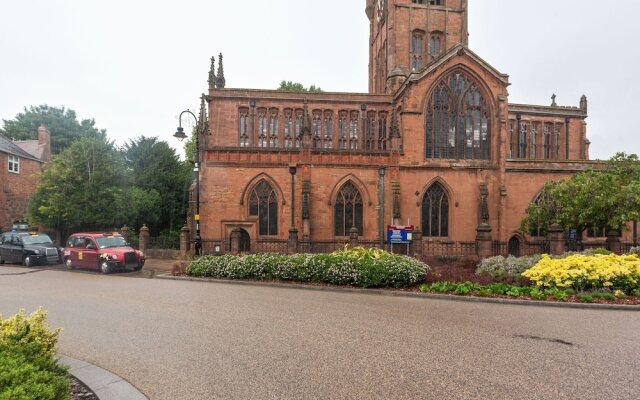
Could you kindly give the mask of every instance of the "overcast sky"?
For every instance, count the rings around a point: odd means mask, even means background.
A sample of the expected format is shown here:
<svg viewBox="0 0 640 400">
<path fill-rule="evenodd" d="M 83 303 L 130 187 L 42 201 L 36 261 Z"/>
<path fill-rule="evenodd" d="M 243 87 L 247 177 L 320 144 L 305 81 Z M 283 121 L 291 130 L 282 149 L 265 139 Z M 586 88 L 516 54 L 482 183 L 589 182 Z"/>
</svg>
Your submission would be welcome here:
<svg viewBox="0 0 640 400">
<path fill-rule="evenodd" d="M 178 146 L 172 136 L 177 125 L 177 115 L 184 109 L 198 110 L 200 93 L 206 92 L 210 56 L 223 52 L 227 87 L 276 89 L 282 79 L 320 86 L 324 91 L 367 92 L 369 23 L 364 12 L 366 0 L 277 0 L 207 1 L 187 0 L 166 2 L 146 0 L 0 0 L 0 119 L 11 119 L 26 106 L 45 104 L 74 109 L 81 118 L 93 118 L 119 145 L 136 136 L 156 136 Z M 617 151 L 640 154 L 640 132 L 633 118 L 640 114 L 640 52 L 638 22 L 640 0 L 597 1 L 593 0 L 469 0 L 470 48 L 502 73 L 510 74 L 509 102 L 548 105 L 554 92 L 559 105 L 578 106 L 581 94 L 586 94 L 589 100 L 588 137 L 591 141 L 591 158 L 607 159 Z"/>
</svg>

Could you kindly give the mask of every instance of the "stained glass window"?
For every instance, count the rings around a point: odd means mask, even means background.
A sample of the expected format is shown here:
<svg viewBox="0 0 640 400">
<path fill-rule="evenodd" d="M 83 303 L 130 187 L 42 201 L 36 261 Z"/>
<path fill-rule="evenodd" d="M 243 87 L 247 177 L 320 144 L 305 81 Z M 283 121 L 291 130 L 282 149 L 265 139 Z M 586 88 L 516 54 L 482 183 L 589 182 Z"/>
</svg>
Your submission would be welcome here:
<svg viewBox="0 0 640 400">
<path fill-rule="evenodd" d="M 360 236 L 363 235 L 363 206 L 362 197 L 360 193 L 353 183 L 349 181 L 342 187 L 337 196 L 335 204 L 335 236 L 348 236 L 351 228 L 356 227 Z"/>
<path fill-rule="evenodd" d="M 251 216 L 258 217 L 259 231 L 259 235 L 277 235 L 278 227 L 278 213 L 277 196 L 274 190 L 265 180 L 261 180 L 254 188 L 250 194 L 249 207 L 249 215 Z"/>
<path fill-rule="evenodd" d="M 490 159 L 490 130 L 489 113 L 486 101 L 475 83 L 459 71 L 440 81 L 435 88 L 427 106 L 426 131 L 426 159 L 459 159 L 486 160 Z"/>
<path fill-rule="evenodd" d="M 448 231 L 449 209 L 449 202 L 447 194 L 441 184 L 436 182 L 427 191 L 422 202 L 422 223 L 423 235 L 426 237 L 447 237 L 449 233 Z"/>
</svg>

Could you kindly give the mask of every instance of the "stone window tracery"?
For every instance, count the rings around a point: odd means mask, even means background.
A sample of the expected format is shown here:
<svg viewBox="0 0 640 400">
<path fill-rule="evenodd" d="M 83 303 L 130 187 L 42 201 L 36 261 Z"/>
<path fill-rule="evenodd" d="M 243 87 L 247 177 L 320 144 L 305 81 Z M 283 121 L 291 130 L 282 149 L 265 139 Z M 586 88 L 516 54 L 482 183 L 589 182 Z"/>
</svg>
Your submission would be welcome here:
<svg viewBox="0 0 640 400">
<path fill-rule="evenodd" d="M 426 159 L 453 159 L 490 160 L 490 140 L 491 136 L 488 106 L 484 97 L 474 81 L 468 78 L 462 72 L 455 72 L 439 82 L 432 94 L 427 106 L 426 129 Z"/>
<path fill-rule="evenodd" d="M 551 127 L 549 124 L 545 124 L 544 127 L 544 158 L 546 159 L 550 159 L 551 157 Z"/>
<path fill-rule="evenodd" d="M 284 109 L 284 148 L 291 148 L 294 146 L 293 131 L 293 116 L 292 118 L 293 111 L 290 109 Z"/>
<path fill-rule="evenodd" d="M 278 147 L 279 138 L 278 135 L 278 109 L 270 109 L 269 122 L 269 147 Z"/>
<path fill-rule="evenodd" d="M 527 154 L 527 135 L 528 127 L 526 122 L 521 122 L 519 135 L 518 138 L 518 158 L 526 158 Z"/>
<path fill-rule="evenodd" d="M 423 56 L 424 36 L 425 36 L 423 31 L 416 30 L 412 33 L 411 50 L 411 66 L 412 70 L 416 70 L 422 67 L 423 63 Z"/>
<path fill-rule="evenodd" d="M 324 111 L 324 127 L 323 134 L 324 132 L 323 143 L 323 147 L 327 149 L 333 148 L 333 111 Z"/>
<path fill-rule="evenodd" d="M 295 131 L 295 148 L 297 148 L 301 147 L 301 132 L 303 115 L 303 111 L 302 109 L 298 109 L 296 110 Z"/>
<path fill-rule="evenodd" d="M 378 124 L 378 142 L 377 146 L 378 150 L 386 150 L 387 144 L 387 113 L 382 111 L 379 115 Z"/>
<path fill-rule="evenodd" d="M 530 146 L 530 158 L 533 159 L 537 158 L 537 124 L 533 122 L 532 121 L 530 128 L 530 133 L 529 131 L 530 138 L 529 142 Z"/>
<path fill-rule="evenodd" d="M 348 149 L 348 113 L 345 111 L 339 111 L 338 130 L 338 149 Z"/>
<path fill-rule="evenodd" d="M 432 60 L 436 59 L 441 55 L 442 51 L 443 37 L 445 36 L 441 33 L 443 32 L 435 31 L 431 32 L 429 42 L 429 54 Z"/>
<path fill-rule="evenodd" d="M 249 130 L 249 117 L 247 108 L 240 108 L 239 111 L 239 129 L 240 147 L 247 147 L 250 145 Z"/>
<path fill-rule="evenodd" d="M 422 222 L 423 236 L 428 237 L 448 237 L 449 209 L 449 200 L 446 191 L 440 183 L 437 182 L 429 187 L 422 200 Z"/>
<path fill-rule="evenodd" d="M 314 110 L 313 113 L 312 125 L 312 129 L 313 147 L 316 148 L 322 148 L 322 112 L 319 110 Z"/>
<path fill-rule="evenodd" d="M 377 140 L 376 135 L 376 115 L 375 111 L 369 111 L 366 118 L 365 137 L 365 150 L 376 150 L 376 144 Z"/>
<path fill-rule="evenodd" d="M 251 192 L 249 202 L 249 215 L 258 218 L 259 232 L 260 235 L 277 235 L 278 227 L 278 203 L 276 193 L 268 182 L 263 179 L 255 186 Z"/>
<path fill-rule="evenodd" d="M 354 227 L 358 229 L 358 235 L 363 236 L 363 203 L 361 194 L 354 184 L 350 180 L 342 186 L 338 194 L 335 203 L 334 212 L 335 210 L 335 236 L 348 236 L 351 228 Z"/>
<path fill-rule="evenodd" d="M 357 111 L 353 111 L 350 113 L 349 130 L 349 148 L 353 150 L 354 149 L 358 149 L 358 125 L 359 127 L 358 118 L 359 114 Z"/>
<path fill-rule="evenodd" d="M 267 111 L 263 107 L 258 110 L 258 147 L 268 147 L 268 128 Z"/>
</svg>

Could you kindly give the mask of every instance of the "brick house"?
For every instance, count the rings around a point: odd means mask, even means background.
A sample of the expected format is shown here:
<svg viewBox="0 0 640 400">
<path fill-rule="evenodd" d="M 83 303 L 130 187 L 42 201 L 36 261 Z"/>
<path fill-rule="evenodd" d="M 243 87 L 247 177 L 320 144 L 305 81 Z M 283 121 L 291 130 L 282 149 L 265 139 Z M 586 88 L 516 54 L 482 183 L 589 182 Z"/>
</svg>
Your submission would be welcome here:
<svg viewBox="0 0 640 400">
<path fill-rule="evenodd" d="M 43 124 L 38 128 L 38 140 L 14 141 L 0 134 L 0 163 L 3 167 L 0 172 L 0 229 L 5 230 L 10 229 L 14 221 L 26 218 L 27 209 L 29 200 L 35 190 L 39 173 L 41 172 L 45 164 L 51 160 L 51 141 L 50 134 L 46 126 Z"/>
<path fill-rule="evenodd" d="M 217 244 L 228 251 L 232 235 L 240 235 L 240 250 L 282 250 L 290 237 L 303 250 L 331 248 L 345 242 L 356 231 L 360 242 L 378 243 L 387 223 L 416 225 L 416 252 L 427 255 L 476 253 L 475 241 L 480 233 L 492 241 L 494 253 L 534 251 L 545 242 L 534 233 L 524 236 L 517 232 L 528 205 L 535 200 L 545 182 L 565 178 L 594 164 L 589 159 L 589 141 L 586 134 L 587 98 L 576 99 L 576 106 L 558 106 L 553 95 L 550 106 L 509 103 L 509 78 L 468 48 L 467 0 L 366 0 L 366 13 L 370 21 L 369 60 L 369 93 L 308 93 L 226 88 L 221 54 L 216 74 L 212 57 L 208 94 L 202 98 L 200 115 L 208 127 L 200 138 L 200 181 L 201 229 L 205 253 Z M 296 167 L 295 177 L 290 174 L 290 167 Z"/>
</svg>

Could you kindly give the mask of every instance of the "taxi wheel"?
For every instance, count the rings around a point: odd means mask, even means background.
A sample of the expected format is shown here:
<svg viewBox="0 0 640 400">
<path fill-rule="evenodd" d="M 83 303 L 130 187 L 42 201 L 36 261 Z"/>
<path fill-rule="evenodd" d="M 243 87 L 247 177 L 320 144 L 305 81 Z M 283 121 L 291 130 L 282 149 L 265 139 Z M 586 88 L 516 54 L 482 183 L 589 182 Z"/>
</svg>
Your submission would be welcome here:
<svg viewBox="0 0 640 400">
<path fill-rule="evenodd" d="M 25 267 L 29 267 L 32 266 L 32 261 L 30 256 L 25 256 L 23 260 L 23 264 Z"/>
<path fill-rule="evenodd" d="M 65 266 L 67 270 L 71 270 L 75 269 L 75 268 L 72 263 L 72 260 L 70 258 L 66 258 L 64 261 Z"/>
<path fill-rule="evenodd" d="M 112 272 L 112 268 L 107 261 L 102 261 L 100 264 L 100 268 L 103 273 L 105 274 L 109 274 Z"/>
</svg>

